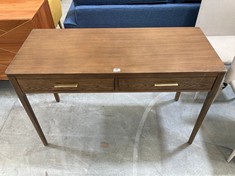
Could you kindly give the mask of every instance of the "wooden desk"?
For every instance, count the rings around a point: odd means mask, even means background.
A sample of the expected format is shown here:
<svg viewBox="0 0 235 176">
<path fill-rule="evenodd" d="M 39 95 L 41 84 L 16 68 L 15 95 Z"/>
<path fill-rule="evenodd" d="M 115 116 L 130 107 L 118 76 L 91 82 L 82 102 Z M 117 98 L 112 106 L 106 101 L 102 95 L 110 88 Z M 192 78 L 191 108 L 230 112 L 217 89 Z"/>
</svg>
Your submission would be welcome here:
<svg viewBox="0 0 235 176">
<path fill-rule="evenodd" d="M 7 76 L 5 75 L 5 71 L 7 67 L 10 63 L 20 48 L 30 32 L 34 28 L 55 28 L 48 3 L 48 0 L 1 0 L 0 3 L 0 80 L 6 80 Z"/>
<path fill-rule="evenodd" d="M 164 91 L 173 92 L 178 92 L 176 99 L 179 97 L 179 92 L 184 91 L 205 91 L 209 92 L 199 115 L 188 143 L 192 143 L 197 132 L 213 100 L 225 73 L 223 64 L 199 28 L 124 28 L 122 29 L 94 29 L 48 30 L 33 30 L 9 67 L 6 72 L 18 95 L 24 107 L 44 144 L 47 145 L 47 142 L 26 96 L 26 93 L 61 93 L 69 92 L 73 93 L 82 92 L 158 92 Z M 55 94 L 57 101 L 59 100 L 58 94 Z"/>
</svg>

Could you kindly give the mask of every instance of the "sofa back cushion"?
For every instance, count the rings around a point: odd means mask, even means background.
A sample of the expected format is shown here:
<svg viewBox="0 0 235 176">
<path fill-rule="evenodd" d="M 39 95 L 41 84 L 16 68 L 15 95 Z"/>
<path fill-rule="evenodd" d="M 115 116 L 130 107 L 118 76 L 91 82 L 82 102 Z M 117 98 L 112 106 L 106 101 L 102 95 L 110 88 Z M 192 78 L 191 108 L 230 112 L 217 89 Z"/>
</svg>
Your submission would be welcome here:
<svg viewBox="0 0 235 176">
<path fill-rule="evenodd" d="M 124 27 L 184 27 L 195 26 L 195 23 L 200 5 L 199 3 L 179 3 L 175 4 L 169 3 L 169 4 L 137 5 L 116 5 L 84 6 L 76 6 L 71 10 L 70 10 L 72 17 L 69 17 L 68 14 L 64 23 L 65 28 L 101 28 Z"/>
<path fill-rule="evenodd" d="M 82 5 L 117 5 L 134 4 L 149 4 L 166 3 L 171 3 L 175 0 L 73 0 L 75 6 Z"/>
</svg>

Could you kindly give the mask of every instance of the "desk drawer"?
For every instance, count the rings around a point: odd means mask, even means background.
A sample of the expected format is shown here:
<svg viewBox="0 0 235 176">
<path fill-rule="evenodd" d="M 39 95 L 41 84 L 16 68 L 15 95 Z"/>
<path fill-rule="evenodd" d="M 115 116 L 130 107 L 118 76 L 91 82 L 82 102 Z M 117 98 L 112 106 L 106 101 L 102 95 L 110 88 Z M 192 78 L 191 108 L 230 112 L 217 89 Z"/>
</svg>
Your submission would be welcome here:
<svg viewBox="0 0 235 176">
<path fill-rule="evenodd" d="M 23 91 L 27 93 L 34 92 L 71 92 L 76 91 L 87 92 L 112 91 L 114 90 L 114 80 L 112 79 L 28 79 L 18 78 L 17 80 Z"/>
<path fill-rule="evenodd" d="M 160 90 L 158 91 L 163 91 L 186 90 L 184 91 L 191 90 L 210 90 L 215 80 L 215 77 L 195 77 L 189 78 L 177 77 L 173 78 L 171 77 L 169 78 L 127 78 L 119 79 L 118 84 L 119 82 L 118 87 L 120 91 L 131 91 L 129 90 L 138 91 L 155 91 Z"/>
</svg>

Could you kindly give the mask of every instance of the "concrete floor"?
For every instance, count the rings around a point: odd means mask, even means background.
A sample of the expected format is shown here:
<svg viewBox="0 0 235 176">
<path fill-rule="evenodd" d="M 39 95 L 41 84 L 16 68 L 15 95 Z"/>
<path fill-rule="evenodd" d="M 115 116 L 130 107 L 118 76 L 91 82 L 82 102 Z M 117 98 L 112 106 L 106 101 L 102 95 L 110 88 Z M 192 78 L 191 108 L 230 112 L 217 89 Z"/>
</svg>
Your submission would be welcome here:
<svg viewBox="0 0 235 176">
<path fill-rule="evenodd" d="M 151 175 L 235 175 L 235 167 L 234 160 L 227 164 L 226 159 L 235 147 L 235 96 L 230 88 L 225 89 L 212 106 L 193 144 L 189 146 L 186 143 L 189 137 L 205 96 L 204 92 L 200 94 L 198 100 L 193 100 L 194 93 L 183 93 L 179 101 L 173 101 L 174 93 L 144 93 L 90 94 L 61 94 L 61 103 L 56 103 L 52 94 L 39 94 L 27 95 L 49 143 L 49 147 L 44 147 L 30 121 L 8 81 L 0 81 L 0 175 L 5 176 L 31 175 L 42 176 L 46 175 L 51 176 L 63 175 L 68 176 L 79 175 Z"/>
<path fill-rule="evenodd" d="M 235 175 L 235 159 L 229 163 L 225 161 L 235 147 L 235 95 L 229 87 L 224 90 L 212 106 L 193 144 L 189 146 L 186 143 L 189 137 L 205 97 L 205 93 L 201 93 L 196 101 L 193 100 L 194 93 L 183 93 L 179 101 L 174 101 L 174 93 L 157 93 L 79 94 L 61 94 L 61 103 L 56 103 L 52 94 L 41 94 L 27 95 L 49 143 L 49 147 L 44 147 L 9 82 L 0 80 L 0 176 L 56 176 L 61 175 L 65 176 L 90 175 L 125 175 L 129 176 L 148 175 Z M 64 14 L 65 14 L 72 0 L 62 0 Z M 63 15 L 62 22 L 65 16 Z"/>
</svg>

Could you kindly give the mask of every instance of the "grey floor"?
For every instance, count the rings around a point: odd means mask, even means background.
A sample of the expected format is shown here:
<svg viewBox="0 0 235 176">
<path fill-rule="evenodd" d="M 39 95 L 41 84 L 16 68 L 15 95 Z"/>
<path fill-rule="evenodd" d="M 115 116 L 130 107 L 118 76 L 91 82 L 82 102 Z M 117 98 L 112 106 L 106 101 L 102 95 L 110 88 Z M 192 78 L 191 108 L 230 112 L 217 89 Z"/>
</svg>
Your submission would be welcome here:
<svg viewBox="0 0 235 176">
<path fill-rule="evenodd" d="M 49 147 L 44 147 L 9 82 L 0 80 L 0 176 L 47 176 L 54 176 L 61 175 L 65 176 L 88 175 L 125 175 L 129 176 L 148 175 L 235 175 L 235 159 L 229 163 L 225 161 L 235 147 L 235 95 L 229 87 L 224 90 L 213 104 L 193 144 L 188 146 L 187 142 L 206 94 L 201 92 L 197 100 L 193 100 L 194 93 L 183 93 L 179 101 L 174 101 L 174 93 L 140 93 L 100 94 L 61 94 L 61 103 L 56 103 L 52 94 L 39 94 L 27 95 L 49 143 Z M 62 0 L 64 11 L 69 7 L 69 1 Z"/>
<path fill-rule="evenodd" d="M 235 165 L 234 160 L 227 164 L 226 159 L 235 147 L 235 96 L 230 88 L 225 89 L 212 106 L 193 144 L 189 145 L 186 144 L 205 96 L 204 92 L 200 94 L 198 100 L 193 100 L 194 93 L 183 93 L 178 102 L 173 101 L 174 93 L 136 93 L 106 94 L 61 94 L 61 103 L 56 103 L 52 94 L 40 94 L 28 95 L 30 101 L 49 143 L 49 147 L 44 147 L 8 81 L 0 81 L 0 175 L 16 176 L 21 175 L 46 175 L 50 176 L 61 175 L 71 176 L 76 175 L 169 175 L 235 175 Z"/>
</svg>

